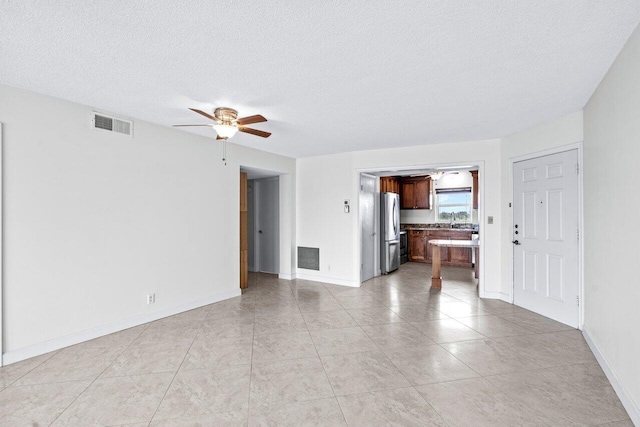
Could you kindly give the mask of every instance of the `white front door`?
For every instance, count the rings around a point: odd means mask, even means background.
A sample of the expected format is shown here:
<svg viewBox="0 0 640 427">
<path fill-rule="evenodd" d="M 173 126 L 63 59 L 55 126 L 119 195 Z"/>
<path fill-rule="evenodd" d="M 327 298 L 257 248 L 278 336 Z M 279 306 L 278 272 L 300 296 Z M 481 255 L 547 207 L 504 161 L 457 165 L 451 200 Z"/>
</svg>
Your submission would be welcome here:
<svg viewBox="0 0 640 427">
<path fill-rule="evenodd" d="M 514 163 L 513 168 L 514 192 L 514 215 L 512 235 L 514 254 L 514 304 L 574 327 L 578 327 L 579 312 L 578 308 L 579 284 L 578 165 L 577 149 Z"/>
<path fill-rule="evenodd" d="M 360 182 L 361 186 L 359 198 L 359 207 L 361 226 L 361 282 L 371 279 L 375 274 L 375 247 L 377 234 L 375 224 L 376 190 L 375 185 L 376 181 L 375 177 L 367 175 L 361 174 Z"/>
</svg>

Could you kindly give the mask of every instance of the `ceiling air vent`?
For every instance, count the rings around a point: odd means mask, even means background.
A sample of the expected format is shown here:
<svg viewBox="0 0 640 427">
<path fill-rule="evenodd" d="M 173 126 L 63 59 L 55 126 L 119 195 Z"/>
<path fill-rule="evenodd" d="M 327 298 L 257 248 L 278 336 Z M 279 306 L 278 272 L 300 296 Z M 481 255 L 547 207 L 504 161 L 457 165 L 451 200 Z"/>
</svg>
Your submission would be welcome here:
<svg viewBox="0 0 640 427">
<path fill-rule="evenodd" d="M 94 129 L 117 133 L 132 136 L 132 132 L 133 122 L 117 118 L 94 112 L 92 114 L 92 126 Z"/>
</svg>

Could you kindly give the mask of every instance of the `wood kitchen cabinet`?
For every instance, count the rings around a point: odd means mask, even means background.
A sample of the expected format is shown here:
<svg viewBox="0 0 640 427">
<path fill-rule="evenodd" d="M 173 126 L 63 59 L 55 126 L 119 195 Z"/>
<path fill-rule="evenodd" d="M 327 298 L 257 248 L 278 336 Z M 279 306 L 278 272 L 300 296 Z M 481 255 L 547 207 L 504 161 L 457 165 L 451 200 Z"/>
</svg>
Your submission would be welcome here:
<svg viewBox="0 0 640 427">
<path fill-rule="evenodd" d="M 380 177 L 380 192 L 385 192 L 400 193 L 400 182 L 398 178 L 393 176 L 389 177 Z"/>
<path fill-rule="evenodd" d="M 409 261 L 418 262 L 427 262 L 427 230 L 409 230 Z"/>
<path fill-rule="evenodd" d="M 430 184 L 431 180 L 429 176 L 422 177 L 403 178 L 400 183 L 401 191 L 401 209 L 430 209 Z"/>
</svg>

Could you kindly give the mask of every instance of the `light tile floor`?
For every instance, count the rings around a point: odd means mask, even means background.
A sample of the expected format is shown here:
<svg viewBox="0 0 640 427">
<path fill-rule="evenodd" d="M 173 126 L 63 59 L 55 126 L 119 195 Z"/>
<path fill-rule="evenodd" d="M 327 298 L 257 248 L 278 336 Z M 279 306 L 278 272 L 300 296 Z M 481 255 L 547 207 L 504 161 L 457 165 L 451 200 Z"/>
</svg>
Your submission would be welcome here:
<svg viewBox="0 0 640 427">
<path fill-rule="evenodd" d="M 479 299 L 470 269 L 444 267 L 443 291 L 429 291 L 430 265 L 409 263 L 393 274 L 369 280 L 359 289 L 299 280 L 286 282 L 269 275 L 250 274 L 250 288 L 238 297 L 0 368 L 0 426 L 82 426 L 97 425 L 120 426 L 305 426 L 387 426 L 604 425 L 633 426 L 579 331 L 501 301 Z"/>
</svg>

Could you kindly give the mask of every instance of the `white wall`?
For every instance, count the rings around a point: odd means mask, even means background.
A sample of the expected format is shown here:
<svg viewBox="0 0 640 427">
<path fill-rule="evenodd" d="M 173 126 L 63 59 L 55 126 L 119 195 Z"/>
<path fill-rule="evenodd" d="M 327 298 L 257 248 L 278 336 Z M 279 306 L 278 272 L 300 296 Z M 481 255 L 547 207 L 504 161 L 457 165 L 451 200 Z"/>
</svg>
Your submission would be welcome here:
<svg viewBox="0 0 640 427">
<path fill-rule="evenodd" d="M 136 120 L 133 138 L 90 129 L 90 107 L 0 85 L 0 122 L 4 122 L 4 194 L 5 210 L 4 342 L 7 361 L 18 359 L 46 347 L 50 349 L 62 339 L 131 320 L 135 321 L 179 307 L 197 304 L 237 294 L 239 283 L 239 166 L 243 165 L 283 172 L 286 192 L 280 204 L 289 210 L 281 213 L 285 245 L 280 270 L 290 274 L 293 261 L 295 186 L 295 160 L 230 144 L 227 167 L 221 161 L 221 144 L 215 140 Z M 156 304 L 147 306 L 144 295 L 156 293 Z"/>
<path fill-rule="evenodd" d="M 510 160 L 522 156 L 579 142 L 583 140 L 583 115 L 581 111 L 561 117 L 549 122 L 506 137 L 501 140 L 501 158 L 500 163 L 503 177 L 501 189 L 502 195 L 501 216 L 502 220 L 499 224 L 502 228 L 502 259 L 500 263 L 502 280 L 502 292 L 505 298 L 509 299 L 512 293 L 512 258 L 513 250 L 511 241 L 512 233 L 512 212 L 509 206 L 513 198 L 512 188 L 511 165 Z"/>
<path fill-rule="evenodd" d="M 345 284 L 358 285 L 359 280 L 360 255 L 357 199 L 359 186 L 359 172 L 369 170 L 388 170 L 404 166 L 411 168 L 444 164 L 482 164 L 485 172 L 480 175 L 480 192 L 485 191 L 484 218 L 489 214 L 495 217 L 495 225 L 481 226 L 483 244 L 487 265 L 485 280 L 487 296 L 497 296 L 500 290 L 500 278 L 499 269 L 495 268 L 500 261 L 500 166 L 500 141 L 488 140 L 447 144 L 440 144 L 380 150 L 362 151 L 336 155 L 298 159 L 297 166 L 298 175 L 297 195 L 298 205 L 297 214 L 299 219 L 297 223 L 298 246 L 320 247 L 321 267 L 320 272 L 298 269 L 298 275 Z M 351 214 L 343 214 L 342 205 L 343 199 L 350 199 L 352 207 Z"/>
<path fill-rule="evenodd" d="M 590 337 L 615 378 L 620 384 L 618 392 L 623 389 L 628 395 L 627 409 L 636 425 L 640 425 L 640 320 L 640 287 L 638 277 L 638 241 L 633 232 L 634 219 L 634 215 L 640 212 L 640 198 L 638 194 L 638 164 L 640 157 L 640 53 L 640 29 L 636 29 L 607 74 L 587 104 L 584 111 L 584 145 L 585 297 L 585 331 Z"/>
</svg>

